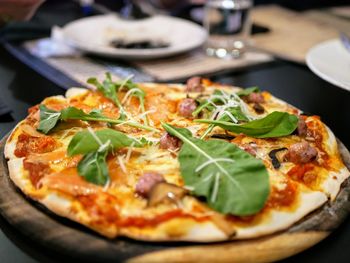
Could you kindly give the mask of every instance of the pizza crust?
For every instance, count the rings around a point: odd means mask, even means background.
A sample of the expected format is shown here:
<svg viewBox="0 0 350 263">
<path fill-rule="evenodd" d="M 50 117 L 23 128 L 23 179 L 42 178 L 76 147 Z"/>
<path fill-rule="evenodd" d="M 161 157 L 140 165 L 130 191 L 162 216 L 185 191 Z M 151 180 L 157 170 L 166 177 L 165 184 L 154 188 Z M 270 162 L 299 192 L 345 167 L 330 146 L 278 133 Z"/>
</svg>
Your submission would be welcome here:
<svg viewBox="0 0 350 263">
<path fill-rule="evenodd" d="M 231 226 L 235 232 L 234 236 L 228 235 L 214 223 L 210 221 L 198 222 L 193 219 L 175 218 L 160 224 L 155 227 L 150 229 L 130 228 L 124 228 L 118 229 L 114 226 L 109 227 L 92 225 L 88 216 L 83 212 L 73 212 L 73 208 L 74 201 L 54 191 L 41 198 L 31 196 L 30 190 L 32 186 L 23 169 L 23 162 L 24 158 L 17 158 L 14 154 L 16 143 L 16 139 L 11 137 L 18 129 L 22 122 L 20 122 L 15 128 L 6 143 L 4 153 L 8 160 L 9 174 L 11 179 L 23 192 L 39 202 L 58 215 L 65 217 L 84 225 L 94 230 L 107 237 L 112 238 L 121 235 L 140 240 L 153 241 L 181 241 L 206 242 L 221 241 L 231 239 L 246 239 L 253 238 L 283 230 L 289 227 L 304 217 L 312 211 L 323 205 L 327 200 L 327 195 L 321 192 L 302 192 L 300 196 L 300 202 L 294 211 L 271 211 L 267 220 L 260 224 L 246 227 Z M 340 189 L 342 182 L 349 177 L 349 172 L 345 167 L 338 173 L 331 174 L 323 184 L 324 189 L 329 193 L 333 201 Z M 85 94 L 89 90 L 80 88 L 72 88 L 67 90 L 66 94 L 66 98 L 71 98 Z M 327 126 L 328 135 L 329 133 L 328 142 L 333 152 L 337 151 L 337 145 L 334 135 Z M 178 84 L 168 85 L 177 90 L 182 90 L 184 85 Z M 147 82 L 144 86 L 156 88 L 157 84 Z M 278 98 L 272 97 L 277 103 L 283 103 Z M 218 88 L 213 84 L 212 89 Z M 58 98 L 63 99 L 60 95 Z M 335 176 L 336 180 L 332 177 Z"/>
<path fill-rule="evenodd" d="M 23 162 L 24 158 L 15 158 L 10 160 L 6 163 L 8 163 L 9 175 L 11 179 L 17 187 L 19 187 L 23 192 L 27 194 L 29 192 L 26 190 L 26 186 L 30 183 L 26 177 L 25 179 L 23 167 Z"/>
<path fill-rule="evenodd" d="M 16 146 L 16 141 L 14 140 L 10 141 L 7 141 L 7 142 L 4 149 L 4 154 L 6 159 L 12 159 L 17 157 L 14 154 Z"/>
<path fill-rule="evenodd" d="M 246 228 L 237 228 L 237 234 L 235 239 L 246 239 L 273 233 L 287 228 L 291 226 L 296 222 L 297 222 L 312 211 L 318 208 L 324 204 L 328 199 L 326 195 L 320 192 L 308 192 L 306 193 L 302 192 L 299 198 L 298 205 L 296 209 L 292 211 L 272 211 L 267 222 Z"/>
<path fill-rule="evenodd" d="M 82 88 L 78 88 L 75 87 L 68 89 L 65 94 L 65 97 L 68 98 L 73 98 L 73 97 L 82 95 L 88 92 L 88 89 Z"/>
<path fill-rule="evenodd" d="M 158 242 L 165 241 L 179 241 L 200 242 L 204 243 L 207 242 L 211 242 L 224 241 L 229 239 L 229 236 L 226 234 L 213 223 L 211 222 L 203 222 L 199 223 L 191 219 L 173 219 L 163 223 L 154 228 L 148 230 L 128 228 L 124 229 L 120 229 L 120 234 L 127 237 L 146 241 L 154 241 Z"/>
<path fill-rule="evenodd" d="M 16 148 L 16 144 L 17 142 L 15 138 L 14 137 L 16 133 L 20 126 L 24 121 L 21 121 L 16 125 L 8 137 L 6 141 L 6 143 L 4 149 L 4 154 L 6 159 L 10 159 L 17 158 L 14 153 Z"/>
<path fill-rule="evenodd" d="M 333 201 L 335 199 L 339 192 L 342 184 L 349 176 L 349 171 L 345 166 L 338 172 L 330 172 L 329 175 L 322 185 L 322 190 L 323 188 L 325 192 L 329 194 L 330 198 Z"/>
<path fill-rule="evenodd" d="M 350 173 L 348 169 L 347 169 L 345 165 L 343 165 L 343 166 L 339 171 L 335 172 L 331 171 L 324 182 L 323 182 L 321 187 L 324 192 L 327 193 L 332 201 L 335 199 L 339 192 L 342 184 L 350 175 Z M 327 144 L 327 151 L 332 155 L 340 155 L 339 150 L 339 149 L 336 138 L 334 134 L 330 129 L 330 128 L 325 125 L 324 125 L 326 129 L 328 136 L 326 146 Z"/>
</svg>

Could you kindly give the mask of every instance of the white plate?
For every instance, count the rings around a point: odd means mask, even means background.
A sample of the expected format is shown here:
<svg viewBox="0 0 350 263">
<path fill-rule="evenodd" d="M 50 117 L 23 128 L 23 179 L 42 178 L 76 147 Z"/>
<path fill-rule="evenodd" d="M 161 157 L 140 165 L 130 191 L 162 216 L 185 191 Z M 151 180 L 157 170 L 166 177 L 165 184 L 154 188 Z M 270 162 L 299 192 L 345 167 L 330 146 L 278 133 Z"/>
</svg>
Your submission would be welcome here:
<svg viewBox="0 0 350 263">
<path fill-rule="evenodd" d="M 334 39 L 322 43 L 310 49 L 306 57 L 306 61 L 309 68 L 317 75 L 327 81 L 333 84 L 342 88 L 350 91 L 350 52 L 345 49 L 339 39 Z"/>
<path fill-rule="evenodd" d="M 200 46 L 205 42 L 207 35 L 206 31 L 201 27 L 191 22 L 182 19 L 165 16 L 155 16 L 147 19 L 131 21 L 132 20 L 123 20 L 114 15 L 102 15 L 76 20 L 66 25 L 63 29 L 63 35 L 66 42 L 83 51 L 109 57 L 129 59 L 146 59 L 163 57 L 178 54 L 195 48 Z M 139 39 L 156 40 L 161 40 L 171 45 L 165 48 L 143 49 L 127 49 L 113 48 L 108 45 L 111 40 L 116 38 L 131 39 L 135 40 Z"/>
</svg>

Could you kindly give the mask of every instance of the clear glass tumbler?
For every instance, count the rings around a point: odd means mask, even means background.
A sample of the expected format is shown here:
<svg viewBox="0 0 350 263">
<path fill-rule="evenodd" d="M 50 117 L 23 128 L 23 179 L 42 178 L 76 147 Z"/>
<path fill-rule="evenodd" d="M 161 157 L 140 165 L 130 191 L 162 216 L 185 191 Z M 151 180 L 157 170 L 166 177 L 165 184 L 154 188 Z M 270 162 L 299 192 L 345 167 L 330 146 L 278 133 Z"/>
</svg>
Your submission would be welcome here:
<svg viewBox="0 0 350 263">
<path fill-rule="evenodd" d="M 251 29 L 250 12 L 249 12 L 252 6 L 252 0 L 208 0 L 205 7 L 204 25 L 208 33 L 208 39 L 205 46 L 206 52 L 209 56 L 213 56 L 221 58 L 239 58 L 246 50 L 249 39 Z"/>
</svg>

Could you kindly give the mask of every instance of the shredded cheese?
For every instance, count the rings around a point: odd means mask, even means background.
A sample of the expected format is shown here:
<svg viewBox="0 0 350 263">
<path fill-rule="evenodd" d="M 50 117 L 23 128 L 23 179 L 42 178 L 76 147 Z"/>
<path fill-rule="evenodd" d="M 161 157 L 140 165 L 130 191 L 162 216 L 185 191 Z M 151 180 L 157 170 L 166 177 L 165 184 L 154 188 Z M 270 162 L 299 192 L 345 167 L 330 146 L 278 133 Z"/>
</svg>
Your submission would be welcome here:
<svg viewBox="0 0 350 263">
<path fill-rule="evenodd" d="M 124 79 L 124 80 L 120 86 L 119 91 L 121 91 L 127 82 L 135 76 L 132 74 L 128 76 Z"/>
<path fill-rule="evenodd" d="M 124 96 L 122 102 L 120 103 L 124 104 L 128 99 L 132 94 L 133 93 L 139 91 L 139 89 L 137 88 L 133 88 L 129 90 L 128 90 Z"/>
<path fill-rule="evenodd" d="M 229 94 L 221 90 L 220 89 L 221 95 L 215 94 L 211 95 L 208 99 L 208 101 L 215 109 L 212 114 L 210 118 L 213 120 L 215 119 L 219 119 L 224 116 L 228 116 L 234 123 L 238 123 L 238 121 L 227 109 L 231 108 L 235 108 L 239 107 L 248 119 L 252 120 L 256 118 L 250 113 L 250 112 L 246 104 L 243 100 L 241 100 L 239 96 L 233 92 Z M 224 104 L 220 105 L 218 105 L 213 101 L 215 100 L 219 100 Z"/>
<path fill-rule="evenodd" d="M 124 161 L 125 156 L 123 155 L 119 155 L 118 157 L 117 155 L 117 160 L 119 165 L 121 169 L 124 173 L 127 173 L 127 171 Z"/>
<path fill-rule="evenodd" d="M 128 162 L 130 158 L 132 150 L 133 150 L 133 146 L 136 144 L 133 142 L 128 149 L 126 156 L 125 161 Z"/>
<path fill-rule="evenodd" d="M 101 146 L 103 145 L 103 144 L 94 131 L 91 127 L 87 127 L 87 129 L 89 132 L 93 137 L 97 143 Z"/>
</svg>

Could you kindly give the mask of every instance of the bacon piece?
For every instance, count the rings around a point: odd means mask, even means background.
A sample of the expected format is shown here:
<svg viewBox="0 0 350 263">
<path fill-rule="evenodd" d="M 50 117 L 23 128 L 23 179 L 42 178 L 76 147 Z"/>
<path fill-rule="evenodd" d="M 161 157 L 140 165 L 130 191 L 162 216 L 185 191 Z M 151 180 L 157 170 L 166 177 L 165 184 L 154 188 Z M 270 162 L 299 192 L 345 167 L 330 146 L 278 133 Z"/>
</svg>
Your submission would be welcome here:
<svg viewBox="0 0 350 263">
<path fill-rule="evenodd" d="M 181 140 L 176 137 L 172 136 L 168 133 L 164 133 L 160 139 L 160 148 L 162 149 L 175 150 L 180 148 L 182 144 Z"/>
<path fill-rule="evenodd" d="M 39 123 L 40 117 L 39 105 L 36 105 L 31 107 L 28 110 L 28 115 L 26 119 L 26 122 L 32 126 L 35 126 L 38 121 Z"/>
<path fill-rule="evenodd" d="M 33 153 L 44 153 L 53 151 L 57 146 L 57 143 L 55 139 L 51 137 L 47 136 L 37 137 L 31 136 L 25 133 L 23 133 L 18 136 L 16 147 L 14 154 L 18 157 L 26 157 L 28 154 Z"/>
<path fill-rule="evenodd" d="M 152 188 L 157 184 L 165 181 L 162 175 L 158 173 L 154 172 L 147 172 L 142 175 L 137 182 L 135 190 L 137 194 L 144 197 L 148 197 L 149 194 Z"/>
<path fill-rule="evenodd" d="M 183 99 L 179 104 L 178 109 L 179 116 L 180 115 L 186 118 L 193 118 L 192 114 L 195 110 L 197 108 L 197 104 L 195 100 L 191 98 L 185 98 L 187 99 Z"/>
<path fill-rule="evenodd" d="M 60 191 L 74 196 L 87 195 L 95 193 L 98 191 L 99 187 L 85 180 L 80 176 L 78 175 L 76 167 L 72 168 L 68 168 L 63 170 L 58 173 L 52 173 L 42 179 L 42 184 L 52 189 L 58 190 Z"/>
<path fill-rule="evenodd" d="M 191 77 L 191 78 L 187 80 L 186 85 L 185 91 L 188 92 L 202 92 L 204 91 L 204 87 L 201 83 L 201 78 L 197 76 L 193 77 Z"/>
<path fill-rule="evenodd" d="M 291 145 L 286 155 L 286 159 L 294 163 L 306 163 L 316 158 L 318 154 L 316 148 L 312 147 L 308 142 L 304 141 L 302 142 Z"/>
<path fill-rule="evenodd" d="M 167 122 L 169 119 L 169 114 L 172 113 L 176 113 L 177 109 L 177 101 L 175 100 L 170 100 L 166 98 L 165 93 L 162 92 L 148 91 L 145 100 L 145 108 L 155 112 L 149 112 L 147 115 L 150 120 L 156 125 L 160 124 L 161 121 Z"/>
<path fill-rule="evenodd" d="M 31 182 L 34 186 L 36 188 L 40 188 L 42 184 L 41 185 L 41 180 L 44 176 L 45 174 L 49 174 L 51 171 L 51 169 L 48 164 L 47 164 L 40 162 L 31 162 L 25 159 L 23 163 L 23 168 L 29 172 L 29 178 Z"/>
</svg>

